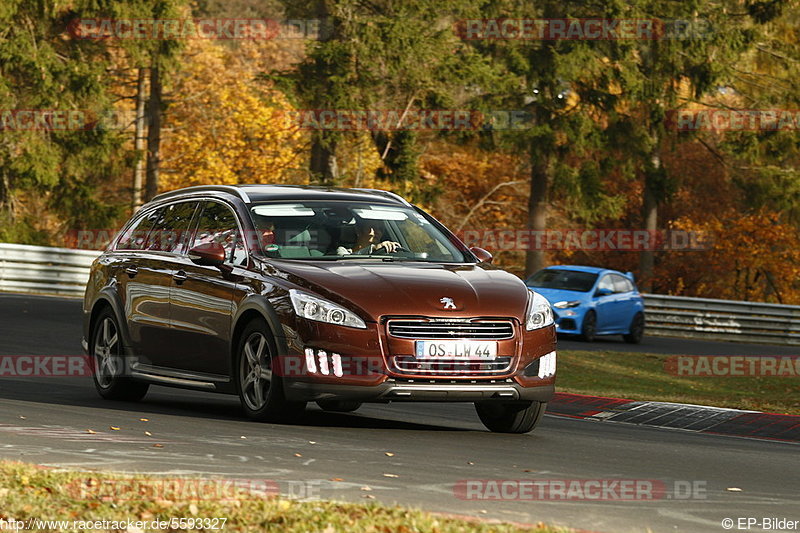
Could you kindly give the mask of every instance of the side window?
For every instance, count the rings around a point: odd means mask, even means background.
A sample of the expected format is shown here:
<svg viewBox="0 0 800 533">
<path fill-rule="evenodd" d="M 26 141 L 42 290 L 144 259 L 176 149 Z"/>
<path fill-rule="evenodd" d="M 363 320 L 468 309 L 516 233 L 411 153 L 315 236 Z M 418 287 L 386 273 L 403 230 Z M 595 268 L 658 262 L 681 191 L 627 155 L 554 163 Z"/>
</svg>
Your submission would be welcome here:
<svg viewBox="0 0 800 533">
<path fill-rule="evenodd" d="M 623 277 L 618 275 L 611 275 L 614 287 L 614 293 L 623 293 L 627 292 L 627 286 Z"/>
<path fill-rule="evenodd" d="M 214 242 L 222 244 L 226 251 L 227 262 L 237 265 L 245 264 L 247 256 L 244 246 L 243 237 L 240 233 L 236 218 L 232 211 L 226 206 L 218 202 L 208 201 L 204 205 L 200 215 L 196 233 L 191 244 L 190 248 L 203 244 Z"/>
<path fill-rule="evenodd" d="M 137 251 L 147 249 L 148 236 L 162 213 L 163 209 L 157 209 L 141 214 L 137 220 L 125 231 L 116 244 L 115 250 L 126 250 Z"/>
<path fill-rule="evenodd" d="M 614 287 L 616 293 L 625 293 L 630 292 L 634 290 L 632 284 L 629 280 L 622 276 L 618 275 L 614 275 Z"/>
<path fill-rule="evenodd" d="M 182 253 L 191 222 L 198 203 L 190 201 L 172 204 L 163 209 L 148 239 L 148 250 L 161 251 L 172 253 Z"/>
<path fill-rule="evenodd" d="M 600 281 L 598 285 L 598 290 L 603 289 L 607 289 L 613 292 L 615 291 L 613 280 L 611 275 L 605 275 Z"/>
</svg>

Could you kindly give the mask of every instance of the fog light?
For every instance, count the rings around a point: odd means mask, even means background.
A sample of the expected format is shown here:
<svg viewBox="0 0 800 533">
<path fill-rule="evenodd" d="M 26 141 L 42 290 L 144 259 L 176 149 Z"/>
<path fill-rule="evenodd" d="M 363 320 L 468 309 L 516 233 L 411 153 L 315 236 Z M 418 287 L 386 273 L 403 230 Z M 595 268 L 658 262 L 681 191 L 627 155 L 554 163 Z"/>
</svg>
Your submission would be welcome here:
<svg viewBox="0 0 800 533">
<path fill-rule="evenodd" d="M 304 353 L 305 351 L 305 360 L 308 373 L 315 373 L 317 369 L 316 368 L 315 354 L 313 349 L 309 348 L 305 348 Z"/>
<path fill-rule="evenodd" d="M 539 366 L 538 377 L 543 379 L 551 377 L 555 375 L 556 369 L 556 351 L 553 351 L 539 358 Z"/>
<path fill-rule="evenodd" d="M 342 363 L 341 356 L 336 353 L 332 353 L 331 357 L 333 369 L 333 374 L 338 377 L 342 377 L 343 375 Z"/>
<path fill-rule="evenodd" d="M 318 353 L 318 357 L 320 373 L 324 375 L 329 375 L 330 371 L 326 352 L 321 349 Z"/>
</svg>

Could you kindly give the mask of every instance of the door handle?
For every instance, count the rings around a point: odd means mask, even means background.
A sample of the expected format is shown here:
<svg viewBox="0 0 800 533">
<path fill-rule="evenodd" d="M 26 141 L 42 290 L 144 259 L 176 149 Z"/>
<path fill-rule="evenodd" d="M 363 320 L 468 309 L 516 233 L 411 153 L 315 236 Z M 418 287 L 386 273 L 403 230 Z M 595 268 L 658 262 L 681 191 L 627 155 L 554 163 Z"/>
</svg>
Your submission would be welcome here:
<svg viewBox="0 0 800 533">
<path fill-rule="evenodd" d="M 132 278 L 137 275 L 138 271 L 138 268 L 134 265 L 128 265 L 125 269 L 125 271 L 128 275 L 131 279 Z"/>
<path fill-rule="evenodd" d="M 185 271 L 181 270 L 180 270 L 174 274 L 173 278 L 178 284 L 182 284 L 188 277 Z"/>
</svg>

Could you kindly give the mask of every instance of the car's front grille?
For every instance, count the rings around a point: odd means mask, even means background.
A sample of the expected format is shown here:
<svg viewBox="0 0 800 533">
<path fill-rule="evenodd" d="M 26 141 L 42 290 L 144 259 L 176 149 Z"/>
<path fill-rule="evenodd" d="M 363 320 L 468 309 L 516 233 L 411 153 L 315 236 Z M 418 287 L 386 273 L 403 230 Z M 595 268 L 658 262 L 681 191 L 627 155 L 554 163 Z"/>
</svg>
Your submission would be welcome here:
<svg viewBox="0 0 800 533">
<path fill-rule="evenodd" d="M 482 361 L 454 359 L 419 360 L 412 356 L 393 356 L 393 362 L 394 370 L 400 373 L 423 375 L 456 376 L 495 375 L 507 373 L 511 369 L 513 357 L 502 356 L 492 360 Z"/>
<path fill-rule="evenodd" d="M 506 340 L 514 337 L 514 328 L 512 322 L 507 320 L 453 319 L 393 319 L 388 321 L 388 329 L 389 335 L 399 338 L 424 340 L 429 339 L 463 339 L 486 340 Z"/>
</svg>

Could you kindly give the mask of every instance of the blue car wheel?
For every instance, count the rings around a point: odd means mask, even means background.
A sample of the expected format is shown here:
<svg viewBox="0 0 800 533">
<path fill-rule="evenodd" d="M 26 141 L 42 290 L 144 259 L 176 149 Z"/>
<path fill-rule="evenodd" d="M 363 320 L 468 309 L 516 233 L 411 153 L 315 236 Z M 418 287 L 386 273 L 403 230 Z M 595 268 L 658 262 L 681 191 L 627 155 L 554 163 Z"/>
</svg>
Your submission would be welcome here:
<svg viewBox="0 0 800 533">
<path fill-rule="evenodd" d="M 638 344 L 642 341 L 645 326 L 644 315 L 640 312 L 633 317 L 628 333 L 622 336 L 627 343 L 634 344 Z"/>
</svg>

